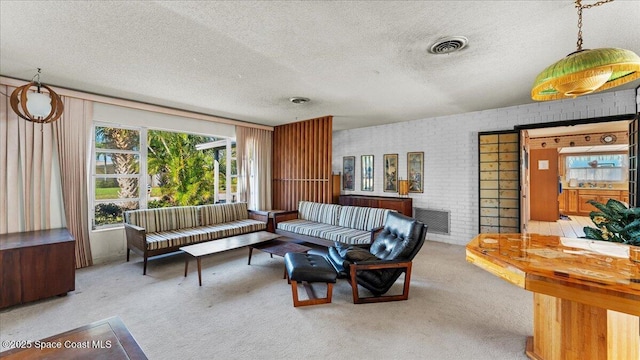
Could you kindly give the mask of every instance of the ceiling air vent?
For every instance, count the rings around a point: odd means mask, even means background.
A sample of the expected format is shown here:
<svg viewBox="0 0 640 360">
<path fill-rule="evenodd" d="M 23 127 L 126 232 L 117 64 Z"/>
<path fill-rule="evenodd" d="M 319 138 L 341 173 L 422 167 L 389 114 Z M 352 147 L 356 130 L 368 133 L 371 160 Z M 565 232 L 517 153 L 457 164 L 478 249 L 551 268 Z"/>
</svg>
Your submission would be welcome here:
<svg viewBox="0 0 640 360">
<path fill-rule="evenodd" d="M 468 38 L 461 36 L 453 36 L 451 37 L 443 38 L 439 40 L 434 44 L 430 47 L 429 52 L 435 54 L 447 54 L 459 51 L 466 47 L 468 42 Z"/>
<path fill-rule="evenodd" d="M 292 97 L 288 100 L 291 102 L 295 104 L 302 104 L 306 103 L 310 101 L 310 99 L 305 97 Z"/>
</svg>

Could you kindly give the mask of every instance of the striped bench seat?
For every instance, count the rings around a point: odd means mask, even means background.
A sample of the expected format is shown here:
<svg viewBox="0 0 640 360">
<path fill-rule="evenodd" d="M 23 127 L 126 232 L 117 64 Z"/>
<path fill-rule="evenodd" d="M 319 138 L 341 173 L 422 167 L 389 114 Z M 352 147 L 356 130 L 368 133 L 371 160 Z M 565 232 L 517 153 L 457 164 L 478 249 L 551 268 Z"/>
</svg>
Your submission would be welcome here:
<svg viewBox="0 0 640 360">
<path fill-rule="evenodd" d="M 143 274 L 146 274 L 147 262 L 149 257 L 176 251 L 183 246 L 258 231 L 266 230 L 268 212 L 249 211 L 246 203 L 232 203 L 211 205 L 172 207 L 152 209 L 134 210 L 125 212 L 124 223 L 127 240 L 127 260 L 128 262 L 131 249 L 144 257 Z"/>
<path fill-rule="evenodd" d="M 394 210 L 364 207 L 348 206 L 301 201 L 297 211 L 276 213 L 274 217 L 276 233 L 286 236 L 326 246 L 333 246 L 335 242 L 346 244 L 371 244 L 375 232 L 383 226 L 387 213 Z"/>
</svg>

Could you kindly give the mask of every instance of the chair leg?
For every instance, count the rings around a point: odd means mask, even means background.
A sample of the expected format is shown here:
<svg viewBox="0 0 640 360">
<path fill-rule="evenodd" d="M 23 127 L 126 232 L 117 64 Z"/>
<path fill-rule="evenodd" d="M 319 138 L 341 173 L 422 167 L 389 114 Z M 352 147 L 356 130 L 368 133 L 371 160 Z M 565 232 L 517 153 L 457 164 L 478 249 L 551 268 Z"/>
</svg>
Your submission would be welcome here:
<svg viewBox="0 0 640 360">
<path fill-rule="evenodd" d="M 326 283 L 327 289 L 326 296 L 323 298 L 318 298 L 311 295 L 313 291 L 308 289 L 307 293 L 310 295 L 308 300 L 299 300 L 298 289 L 298 282 L 294 280 L 290 280 L 292 288 L 292 293 L 293 303 L 294 307 L 322 304 L 331 303 L 332 301 L 332 297 L 333 283 Z M 304 286 L 311 286 L 311 284 L 304 282 Z"/>
<path fill-rule="evenodd" d="M 358 291 L 358 287 L 356 275 L 356 271 L 355 267 L 351 267 L 350 272 L 350 282 L 352 287 L 353 299 L 353 303 L 356 304 L 370 303 L 385 302 L 406 300 L 408 299 L 410 284 L 411 273 L 412 263 L 409 262 L 406 267 L 405 276 L 403 287 L 403 293 L 400 295 L 383 295 L 367 297 L 360 297 Z"/>
<path fill-rule="evenodd" d="M 148 258 L 146 254 L 144 256 L 143 271 L 143 275 L 146 275 L 147 266 Z"/>
<path fill-rule="evenodd" d="M 130 248 L 127 248 L 126 259 L 127 262 L 129 262 L 130 258 Z"/>
</svg>

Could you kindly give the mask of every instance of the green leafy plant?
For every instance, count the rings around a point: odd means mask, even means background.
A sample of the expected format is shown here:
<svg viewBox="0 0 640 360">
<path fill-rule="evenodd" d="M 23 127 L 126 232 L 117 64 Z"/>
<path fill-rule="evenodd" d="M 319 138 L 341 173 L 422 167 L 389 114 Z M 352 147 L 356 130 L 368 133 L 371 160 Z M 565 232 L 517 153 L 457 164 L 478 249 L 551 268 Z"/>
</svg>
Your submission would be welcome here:
<svg viewBox="0 0 640 360">
<path fill-rule="evenodd" d="M 597 227 L 584 227 L 585 237 L 589 239 L 623 243 L 631 245 L 640 246 L 640 208 L 629 208 L 623 203 L 614 199 L 609 199 L 605 205 L 594 200 L 586 201 L 600 211 L 591 211 L 590 218 Z"/>
</svg>

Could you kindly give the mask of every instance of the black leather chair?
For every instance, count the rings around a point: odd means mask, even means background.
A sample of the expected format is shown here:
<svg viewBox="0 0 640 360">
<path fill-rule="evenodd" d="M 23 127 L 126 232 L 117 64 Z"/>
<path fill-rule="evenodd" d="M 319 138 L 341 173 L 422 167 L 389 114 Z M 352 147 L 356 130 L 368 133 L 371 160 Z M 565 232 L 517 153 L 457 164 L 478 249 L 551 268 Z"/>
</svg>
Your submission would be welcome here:
<svg viewBox="0 0 640 360">
<path fill-rule="evenodd" d="M 425 240 L 428 226 L 413 218 L 391 211 L 387 216 L 383 230 L 379 232 L 370 246 L 360 245 L 348 245 L 337 243 L 329 249 L 327 259 L 336 268 L 339 277 L 349 278 L 352 288 L 354 304 L 365 303 L 404 300 L 408 299 L 412 261 L 423 245 Z M 403 272 L 405 273 L 404 286 L 402 295 L 384 295 L 393 285 Z M 368 289 L 374 296 L 360 297 L 358 290 L 358 285 Z"/>
</svg>

